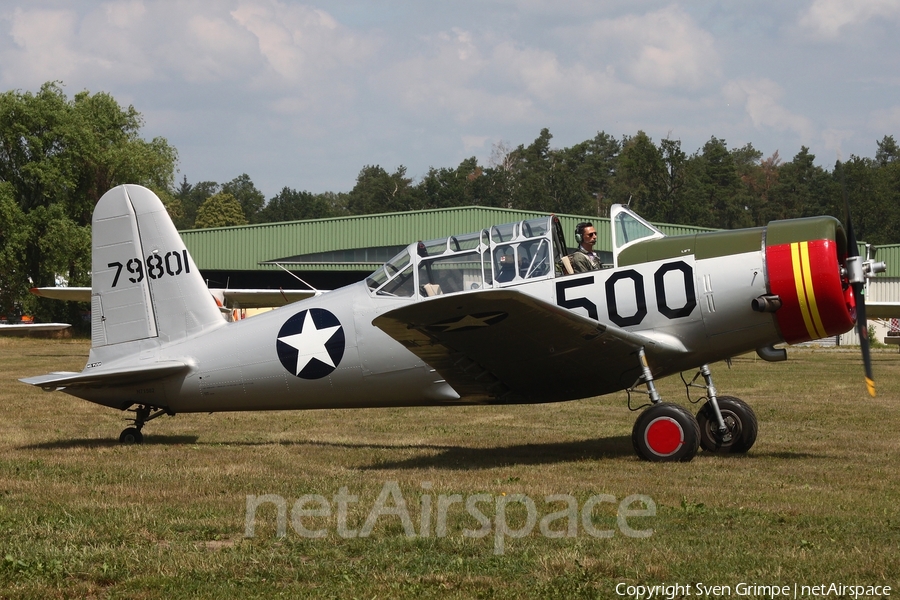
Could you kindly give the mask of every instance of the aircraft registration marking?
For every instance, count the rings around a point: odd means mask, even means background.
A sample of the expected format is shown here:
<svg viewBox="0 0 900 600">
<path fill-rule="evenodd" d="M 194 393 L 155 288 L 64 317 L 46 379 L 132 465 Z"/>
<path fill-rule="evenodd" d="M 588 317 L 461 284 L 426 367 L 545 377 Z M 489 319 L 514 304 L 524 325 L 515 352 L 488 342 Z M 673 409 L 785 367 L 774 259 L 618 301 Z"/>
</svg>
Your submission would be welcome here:
<svg viewBox="0 0 900 600">
<path fill-rule="evenodd" d="M 653 276 L 656 307 L 659 313 L 669 319 L 686 317 L 692 314 L 697 305 L 696 294 L 693 283 L 693 268 L 684 261 L 679 260 L 665 263 L 658 267 Z M 632 268 L 616 272 L 605 281 L 604 287 L 608 319 L 620 327 L 639 325 L 648 316 L 648 309 L 644 279 L 641 273 Z M 595 284 L 595 275 L 589 275 L 581 278 L 564 278 L 556 283 L 557 304 L 566 309 L 584 308 L 592 319 L 599 320 L 598 305 L 585 296 L 569 296 L 569 290 Z M 635 310 L 630 314 L 621 315 L 618 299 L 619 294 L 634 303 Z M 684 298 L 682 306 L 670 306 L 670 294 L 674 297 Z M 681 278 L 676 273 L 668 284 L 666 274 L 680 272 Z"/>
<path fill-rule="evenodd" d="M 124 263 L 116 261 L 108 263 L 107 268 L 116 268 L 111 288 L 115 288 L 118 285 L 123 269 L 132 276 L 127 278 L 133 284 L 140 283 L 146 276 L 152 279 L 159 279 L 165 276 L 175 276 L 190 273 L 190 263 L 187 250 L 171 251 L 163 255 L 158 252 L 154 252 L 143 261 L 138 258 L 131 258 Z"/>
</svg>

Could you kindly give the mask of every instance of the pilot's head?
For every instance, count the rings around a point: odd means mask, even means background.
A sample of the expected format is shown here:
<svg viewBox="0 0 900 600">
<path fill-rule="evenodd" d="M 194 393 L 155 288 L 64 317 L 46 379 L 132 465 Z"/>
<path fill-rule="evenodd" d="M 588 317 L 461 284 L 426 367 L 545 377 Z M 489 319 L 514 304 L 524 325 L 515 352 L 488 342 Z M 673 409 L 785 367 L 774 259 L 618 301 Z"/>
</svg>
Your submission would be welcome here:
<svg viewBox="0 0 900 600">
<path fill-rule="evenodd" d="M 590 252 L 597 240 L 597 234 L 595 229 L 591 222 L 580 222 L 575 229 L 575 238 L 577 243 Z"/>
</svg>

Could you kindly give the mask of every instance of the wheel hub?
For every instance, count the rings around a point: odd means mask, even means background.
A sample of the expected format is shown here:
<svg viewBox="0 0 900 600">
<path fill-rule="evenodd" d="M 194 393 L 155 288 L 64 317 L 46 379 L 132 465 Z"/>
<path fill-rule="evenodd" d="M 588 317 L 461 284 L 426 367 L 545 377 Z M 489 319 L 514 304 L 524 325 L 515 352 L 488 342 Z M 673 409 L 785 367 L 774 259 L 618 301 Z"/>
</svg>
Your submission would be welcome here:
<svg viewBox="0 0 900 600">
<path fill-rule="evenodd" d="M 684 443 L 685 438 L 683 429 L 677 421 L 667 416 L 663 416 L 652 420 L 645 430 L 644 436 L 647 447 L 655 454 L 661 457 L 671 456 L 679 450 Z"/>
</svg>

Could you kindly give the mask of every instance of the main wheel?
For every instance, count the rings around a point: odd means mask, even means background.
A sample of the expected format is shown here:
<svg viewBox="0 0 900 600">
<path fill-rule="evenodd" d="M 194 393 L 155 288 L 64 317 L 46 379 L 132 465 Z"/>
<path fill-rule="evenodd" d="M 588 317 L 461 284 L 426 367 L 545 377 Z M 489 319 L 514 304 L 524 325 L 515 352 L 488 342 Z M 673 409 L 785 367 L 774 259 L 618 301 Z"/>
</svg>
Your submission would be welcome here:
<svg viewBox="0 0 900 600">
<path fill-rule="evenodd" d="M 141 444 L 143 440 L 143 436 L 140 430 L 135 427 L 130 427 L 123 430 L 119 438 L 119 442 L 123 444 Z"/>
<path fill-rule="evenodd" d="M 660 403 L 649 407 L 638 417 L 633 427 L 632 440 L 635 451 L 641 459 L 656 462 L 690 461 L 695 455 L 698 449 L 700 433 L 697 421 L 689 411 L 679 405 L 668 403 Z"/>
<path fill-rule="evenodd" d="M 716 400 L 726 426 L 731 434 L 731 440 L 727 442 L 722 441 L 718 431 L 718 424 L 711 406 L 708 402 L 702 406 L 697 415 L 697 419 L 700 429 L 700 445 L 705 451 L 724 454 L 746 453 L 755 443 L 758 431 L 758 424 L 756 416 L 750 406 L 738 398 L 729 396 L 720 396 Z"/>
</svg>

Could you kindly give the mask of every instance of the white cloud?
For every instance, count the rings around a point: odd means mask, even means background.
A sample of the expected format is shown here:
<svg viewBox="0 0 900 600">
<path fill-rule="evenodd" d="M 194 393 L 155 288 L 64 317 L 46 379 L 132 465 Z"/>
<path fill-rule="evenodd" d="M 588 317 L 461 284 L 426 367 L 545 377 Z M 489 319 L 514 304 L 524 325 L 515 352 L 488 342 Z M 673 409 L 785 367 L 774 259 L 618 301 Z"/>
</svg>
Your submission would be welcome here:
<svg viewBox="0 0 900 600">
<path fill-rule="evenodd" d="M 585 47 L 594 55 L 592 60 L 601 65 L 609 65 L 636 84 L 653 88 L 695 88 L 703 85 L 718 76 L 720 68 L 715 38 L 697 24 L 691 16 L 678 6 L 672 5 L 659 10 L 643 14 L 633 14 L 597 21 L 587 28 Z"/>
<path fill-rule="evenodd" d="M 326 76 L 361 63 L 375 49 L 372 41 L 355 35 L 336 21 L 331 15 L 322 10 L 303 5 L 286 4 L 273 0 L 261 0 L 249 2 L 243 2 L 231 14 L 235 22 L 252 34 L 267 65 L 283 82 L 295 85 L 321 79 Z"/>
<path fill-rule="evenodd" d="M 793 132 L 804 142 L 808 144 L 813 135 L 814 127 L 809 119 L 801 115 L 794 114 L 779 103 L 781 97 L 783 93 L 781 87 L 772 80 L 762 79 L 747 79 L 730 81 L 723 87 L 723 93 L 730 104 L 742 104 L 747 115 L 756 129 L 771 128 L 780 132 Z"/>
<path fill-rule="evenodd" d="M 164 135 L 177 149 L 190 180 L 230 178 L 245 171 L 270 193 L 285 185 L 301 189 L 336 189 L 331 182 L 353 178 L 362 164 L 407 165 L 411 176 L 422 175 L 429 166 L 450 166 L 473 153 L 489 153 L 493 141 L 507 139 L 512 147 L 528 143 L 546 126 L 559 147 L 579 142 L 602 130 L 618 137 L 644 130 L 656 140 L 669 134 L 691 151 L 714 135 L 734 146 L 748 142 L 768 152 L 778 147 L 787 157 L 804 144 L 822 158 L 839 145 L 848 153 L 871 153 L 872 140 L 898 131 L 897 53 L 888 51 L 900 12 L 898 0 L 805 0 L 797 8 L 768 0 L 749 7 L 726 3 L 688 3 L 681 0 L 487 0 L 475 4 L 387 2 L 374 4 L 358 0 L 313 4 L 307 0 L 7 0 L 0 4 L 0 89 L 36 90 L 44 81 L 62 80 L 70 94 L 84 89 L 109 92 L 122 104 L 132 103 L 146 117 L 146 136 Z M 840 38 L 841 45 L 819 43 L 830 36 Z"/>
<path fill-rule="evenodd" d="M 176 76 L 189 83 L 246 81 L 292 87 L 312 84 L 359 62 L 373 50 L 372 41 L 356 37 L 324 11 L 297 4 L 285 4 L 272 0 L 257 0 L 242 2 L 230 12 L 225 4 L 194 2 L 141 2 L 128 0 L 95 5 L 80 13 L 70 10 L 17 9 L 9 16 L 12 45 L 0 51 L 4 78 L 20 80 L 26 74 L 32 86 L 53 79 L 99 78 L 103 74 L 127 81 L 149 81 Z"/>
<path fill-rule="evenodd" d="M 495 125 L 538 122 L 546 126 L 570 113 L 596 110 L 599 104 L 632 105 L 631 100 L 623 102 L 622 98 L 634 96 L 634 87 L 616 79 L 612 71 L 593 69 L 579 61 L 564 62 L 553 50 L 528 44 L 491 32 L 477 34 L 471 31 L 456 29 L 418 38 L 419 48 L 412 58 L 406 58 L 386 68 L 374 78 L 374 84 L 381 94 L 394 99 L 417 116 L 442 114 L 452 116 L 454 123 L 470 125 L 476 123 Z"/>
<path fill-rule="evenodd" d="M 12 44 L 0 49 L 0 77 L 4 80 L 27 81 L 30 88 L 49 80 L 78 81 L 88 85 L 103 81 L 140 82 L 180 79 L 190 83 L 216 81 L 238 77 L 252 59 L 250 39 L 241 39 L 241 30 L 214 12 L 203 12 L 202 7 L 193 3 L 143 2 L 126 1 L 93 5 L 79 13 L 73 10 L 16 9 L 9 19 Z"/>
<path fill-rule="evenodd" d="M 476 119 L 488 119 L 506 122 L 533 118 L 536 114 L 534 103 L 514 82 L 503 59 L 493 56 L 492 40 L 476 40 L 471 32 L 460 29 L 419 37 L 419 50 L 410 58 L 405 58 L 385 67 L 372 78 L 372 86 L 389 101 L 399 102 L 402 106 L 420 116 L 439 114 L 450 115 L 456 123 L 469 123 Z"/>
<path fill-rule="evenodd" d="M 827 129 L 821 132 L 822 147 L 827 151 L 816 156 L 817 158 L 827 165 L 830 160 L 843 160 L 844 156 L 843 147 L 847 141 L 851 140 L 854 136 L 855 131 L 846 129 Z"/>
<path fill-rule="evenodd" d="M 900 19 L 900 3 L 895 0 L 814 0 L 807 10 L 800 15 L 799 23 L 801 27 L 810 31 L 814 34 L 826 38 L 836 38 L 845 27 L 859 25 L 875 18 Z"/>
<path fill-rule="evenodd" d="M 25 10 L 17 8 L 4 19 L 9 22 L 9 36 L 11 44 L 0 51 L 0 72 L 4 86 L 19 88 L 33 88 L 48 80 L 65 78 L 78 69 L 80 59 L 68 50 L 74 35 L 74 30 L 78 20 L 77 14 L 71 10 Z"/>
</svg>

